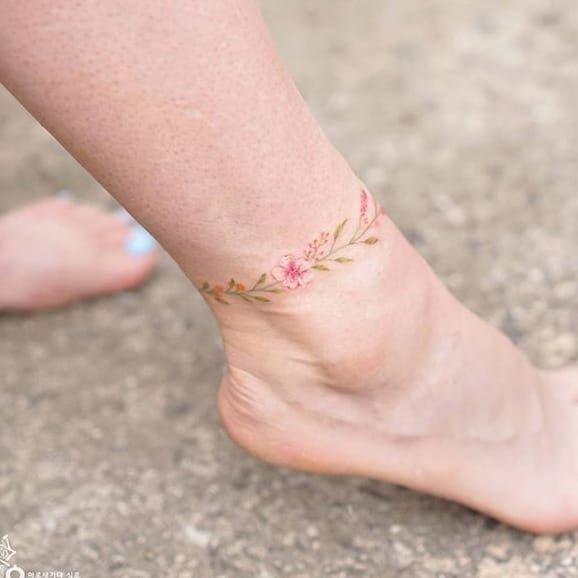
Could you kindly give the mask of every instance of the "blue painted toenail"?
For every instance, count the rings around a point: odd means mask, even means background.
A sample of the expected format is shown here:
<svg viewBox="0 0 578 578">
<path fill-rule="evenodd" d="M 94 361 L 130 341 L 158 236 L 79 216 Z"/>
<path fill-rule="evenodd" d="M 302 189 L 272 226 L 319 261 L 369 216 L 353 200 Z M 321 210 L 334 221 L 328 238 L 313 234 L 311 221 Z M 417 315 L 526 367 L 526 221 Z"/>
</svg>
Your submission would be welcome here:
<svg viewBox="0 0 578 578">
<path fill-rule="evenodd" d="M 115 216 L 120 220 L 123 222 L 128 223 L 133 223 L 134 219 L 127 210 L 122 207 L 118 207 L 114 212 Z"/>
<path fill-rule="evenodd" d="M 131 232 L 125 243 L 124 248 L 125 252 L 134 256 L 139 256 L 147 254 L 153 251 L 156 246 L 156 241 L 143 227 L 136 223 L 134 223 L 131 228 Z"/>
</svg>

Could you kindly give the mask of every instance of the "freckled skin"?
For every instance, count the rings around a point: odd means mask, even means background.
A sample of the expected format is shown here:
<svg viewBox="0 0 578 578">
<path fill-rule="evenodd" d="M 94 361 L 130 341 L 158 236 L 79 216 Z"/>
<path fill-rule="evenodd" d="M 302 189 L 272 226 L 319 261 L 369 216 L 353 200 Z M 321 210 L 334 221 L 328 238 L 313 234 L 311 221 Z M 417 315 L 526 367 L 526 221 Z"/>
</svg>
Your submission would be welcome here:
<svg viewBox="0 0 578 578">
<path fill-rule="evenodd" d="M 554 532 L 578 527 L 578 425 L 572 399 L 576 400 L 577 373 L 540 374 L 510 341 L 457 303 L 384 214 L 375 231 L 379 244 L 355 248 L 354 263 L 331 273 L 331 281 L 311 283 L 266 305 L 210 303 L 221 328 L 228 360 L 219 395 L 219 408 L 226 431 L 242 446 L 267 461 L 318 472 L 361 475 L 397 483 L 460 502 L 528 530 Z M 192 280 L 254 279 L 343 219 L 359 212 L 359 182 L 344 160 L 327 141 L 277 57 L 255 6 L 251 0 L 131 0 L 127 1 L 4 0 L 0 22 L 0 80 L 122 204 L 158 238 Z"/>
<path fill-rule="evenodd" d="M 318 128 L 285 70 L 281 67 L 254 4 L 244 0 L 173 2 L 170 9 L 159 10 L 159 2 L 71 2 L 67 0 L 34 0 L 30 2 L 8 2 L 0 28 L 0 74 L 3 82 L 48 129 L 181 261 L 190 277 L 217 279 L 224 270 L 250 274 L 270 268 L 270 260 L 289 252 L 301 238 L 313 238 L 329 223 L 337 222 L 341 215 L 356 211 L 355 177 Z M 332 203 L 327 203 L 327 190 L 333 190 Z M 306 203 L 295 201 L 306 192 Z"/>
</svg>

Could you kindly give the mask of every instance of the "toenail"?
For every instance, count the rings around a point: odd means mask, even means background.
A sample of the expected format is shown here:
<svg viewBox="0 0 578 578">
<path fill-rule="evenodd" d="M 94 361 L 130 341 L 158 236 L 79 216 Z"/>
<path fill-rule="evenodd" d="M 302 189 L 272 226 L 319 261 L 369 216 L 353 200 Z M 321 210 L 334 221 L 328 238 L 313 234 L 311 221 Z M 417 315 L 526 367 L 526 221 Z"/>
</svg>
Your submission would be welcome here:
<svg viewBox="0 0 578 578">
<path fill-rule="evenodd" d="M 134 218 L 132 216 L 125 208 L 121 207 L 119 207 L 114 211 L 114 215 L 120 220 L 125 223 L 127 223 L 131 224 L 134 222 Z"/>
<path fill-rule="evenodd" d="M 134 223 L 131 228 L 131 232 L 124 245 L 124 250 L 129 254 L 135 256 L 145 255 L 153 251 L 156 246 L 156 240 L 144 228 L 137 223 Z"/>
</svg>

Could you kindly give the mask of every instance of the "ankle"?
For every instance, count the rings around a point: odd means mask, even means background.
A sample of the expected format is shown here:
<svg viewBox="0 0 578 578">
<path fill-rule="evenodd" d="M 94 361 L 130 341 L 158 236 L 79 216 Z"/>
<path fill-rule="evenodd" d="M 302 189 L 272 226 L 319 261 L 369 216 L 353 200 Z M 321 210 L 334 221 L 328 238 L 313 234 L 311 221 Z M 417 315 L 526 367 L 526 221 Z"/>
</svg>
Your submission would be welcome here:
<svg viewBox="0 0 578 578">
<path fill-rule="evenodd" d="M 286 378 L 306 382 L 321 381 L 333 389 L 362 391 L 373 388 L 376 382 L 399 384 L 412 378 L 412 374 L 419 371 L 432 349 L 432 337 L 440 316 L 438 312 L 442 298 L 441 286 L 427 265 L 407 242 L 388 218 L 384 214 L 374 231 L 379 241 L 373 246 L 363 247 L 352 262 L 337 265 L 333 271 L 317 271 L 315 281 L 306 287 L 274 296 L 270 303 L 241 303 L 238 307 L 223 305 L 214 309 L 222 329 L 229 365 L 251 372 L 264 381 L 278 374 L 277 368 L 285 366 L 288 360 L 299 360 L 299 370 Z M 267 357 L 255 357 L 256 348 L 267 351 Z"/>
<path fill-rule="evenodd" d="M 385 440 L 422 433 L 418 425 L 406 421 L 406 414 L 398 417 L 396 407 L 405 406 L 412 387 L 423 373 L 433 350 L 432 336 L 439 318 L 440 286 L 425 263 L 413 250 L 389 220 L 384 218 L 378 231 L 383 243 L 350 265 L 346 271 L 335 272 L 333 281 L 329 275 L 317 286 L 283 295 L 272 307 L 239 308 L 230 316 L 219 316 L 227 355 L 227 371 L 220 388 L 219 407 L 223 425 L 233 440 L 252 453 L 269 462 L 311 470 L 338 473 L 360 473 L 361 463 L 327 460 L 327 433 L 319 424 L 319 419 L 357 430 L 364 428 Z"/>
</svg>

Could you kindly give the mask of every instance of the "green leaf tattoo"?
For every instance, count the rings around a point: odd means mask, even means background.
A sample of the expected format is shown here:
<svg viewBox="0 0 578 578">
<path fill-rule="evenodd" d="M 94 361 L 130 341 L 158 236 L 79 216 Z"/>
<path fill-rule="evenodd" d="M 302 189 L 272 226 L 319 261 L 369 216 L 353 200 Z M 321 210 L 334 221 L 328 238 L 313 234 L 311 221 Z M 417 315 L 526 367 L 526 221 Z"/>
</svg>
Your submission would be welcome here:
<svg viewBox="0 0 578 578">
<path fill-rule="evenodd" d="M 271 299 L 264 294 L 277 294 L 304 287 L 313 281 L 316 272 L 329 272 L 333 269 L 328 264 L 333 263 L 341 265 L 352 263 L 354 259 L 340 253 L 356 245 L 366 245 L 371 246 L 380 242 L 376 235 L 369 235 L 370 229 L 374 228 L 383 213 L 383 209 L 369 194 L 364 187 L 360 192 L 360 205 L 357 225 L 350 235 L 343 240 L 350 219 L 346 218 L 335 227 L 332 234 L 324 232 L 308 244 L 306 249 L 299 255 L 284 255 L 269 273 L 262 273 L 253 285 L 247 285 L 232 278 L 225 284 L 212 284 L 204 280 L 200 286 L 200 292 L 207 297 L 221 304 L 231 305 L 225 297 L 239 299 L 248 303 L 271 303 Z M 373 201 L 371 210 L 369 206 L 370 197 Z"/>
</svg>

